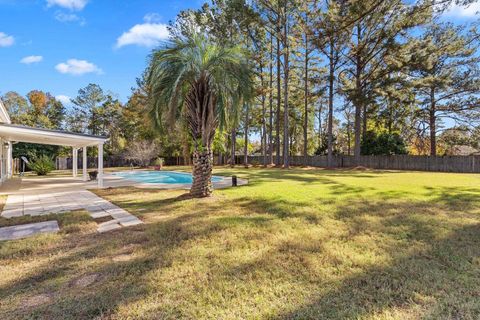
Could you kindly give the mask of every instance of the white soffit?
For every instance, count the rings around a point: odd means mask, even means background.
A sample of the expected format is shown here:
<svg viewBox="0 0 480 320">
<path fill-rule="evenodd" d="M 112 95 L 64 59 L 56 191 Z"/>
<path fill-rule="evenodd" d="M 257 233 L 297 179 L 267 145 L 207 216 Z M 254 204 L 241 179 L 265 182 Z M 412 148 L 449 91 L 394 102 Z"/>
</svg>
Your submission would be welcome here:
<svg viewBox="0 0 480 320">
<path fill-rule="evenodd" d="M 43 144 L 54 145 L 78 147 L 90 146 L 94 146 L 105 143 L 109 138 L 104 137 L 81 134 L 72 133 L 54 130 L 45 129 L 0 123 L 0 136 L 6 140 L 14 142 L 23 142 Z"/>
</svg>

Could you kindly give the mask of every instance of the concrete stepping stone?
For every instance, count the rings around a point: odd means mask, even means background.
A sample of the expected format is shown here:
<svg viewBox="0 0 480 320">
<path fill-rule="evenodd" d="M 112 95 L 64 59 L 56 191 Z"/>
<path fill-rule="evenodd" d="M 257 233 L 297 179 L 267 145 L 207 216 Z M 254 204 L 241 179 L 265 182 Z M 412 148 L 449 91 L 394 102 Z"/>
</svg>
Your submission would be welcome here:
<svg viewBox="0 0 480 320">
<path fill-rule="evenodd" d="M 0 228 L 0 241 L 20 239 L 41 233 L 51 233 L 58 232 L 59 230 L 58 222 L 54 220 L 52 221 L 47 221 L 43 222 L 20 225 L 5 227 Z"/>
<path fill-rule="evenodd" d="M 131 218 L 125 219 L 114 219 L 118 221 L 119 221 L 122 226 L 125 227 L 138 225 L 144 223 L 139 219 L 137 218 L 132 216 Z"/>
<path fill-rule="evenodd" d="M 101 210 L 102 211 L 90 212 L 90 216 L 95 219 L 100 218 L 108 217 L 111 215 L 108 212 Z"/>
<path fill-rule="evenodd" d="M 1 215 L 3 217 L 8 219 L 9 218 L 15 217 L 19 217 L 23 216 L 23 208 L 21 209 L 12 209 L 4 210 Z"/>
<path fill-rule="evenodd" d="M 113 220 L 105 222 L 99 224 L 97 230 L 99 233 L 103 233 L 109 231 L 121 228 L 121 226 L 116 220 Z"/>
</svg>

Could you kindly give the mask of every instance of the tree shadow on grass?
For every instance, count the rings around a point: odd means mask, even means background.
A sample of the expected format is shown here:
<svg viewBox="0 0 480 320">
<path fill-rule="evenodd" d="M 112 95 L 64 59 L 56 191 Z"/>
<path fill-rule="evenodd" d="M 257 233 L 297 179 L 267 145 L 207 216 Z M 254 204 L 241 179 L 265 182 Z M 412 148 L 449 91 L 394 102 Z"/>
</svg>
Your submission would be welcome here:
<svg viewBox="0 0 480 320">
<path fill-rule="evenodd" d="M 266 273 L 273 279 L 265 293 L 277 290 L 277 286 L 289 281 L 298 284 L 297 293 L 307 297 L 295 301 L 294 306 L 289 305 L 288 297 L 277 296 L 276 301 L 278 307 L 274 317 L 281 319 L 328 319 L 361 318 L 390 311 L 420 308 L 424 314 L 433 318 L 474 318 L 479 314 L 478 293 L 480 234 L 479 226 L 460 222 L 456 219 L 442 221 L 436 217 L 439 211 L 447 211 L 451 203 L 438 201 L 446 190 L 438 189 L 429 201 L 351 201 L 337 208 L 332 214 L 336 224 L 324 226 L 329 229 L 321 235 L 286 239 L 281 230 L 257 229 L 255 241 L 262 241 L 269 236 L 271 248 L 250 261 L 229 260 L 224 274 L 209 264 L 207 269 L 193 270 L 209 277 L 207 295 L 219 289 L 216 285 L 227 279 L 233 288 L 254 277 L 258 271 Z M 248 230 L 269 225 L 271 221 L 297 217 L 305 218 L 307 224 L 299 226 L 321 228 L 324 221 L 321 213 L 302 212 L 301 208 L 312 204 L 308 202 L 243 197 L 237 200 L 236 206 L 245 209 L 238 213 L 214 215 L 225 206 L 224 200 L 198 200 L 183 213 L 141 226 L 121 230 L 108 234 L 71 234 L 63 245 L 43 248 L 42 254 L 52 258 L 16 281 L 0 286 L 0 310 L 6 311 L 4 319 L 25 318 L 73 319 L 114 317 L 120 309 L 152 297 L 151 279 L 147 276 L 153 272 L 162 272 L 178 263 L 176 253 L 184 245 L 210 237 L 224 239 L 225 232 L 236 226 Z M 150 199 L 144 205 L 163 214 L 195 200 L 178 198 L 173 194 Z M 182 301 L 167 301 L 177 295 L 170 293 L 165 305 L 158 305 L 149 318 L 177 318 L 186 317 L 181 308 Z M 388 263 L 365 265 L 344 254 L 343 249 L 359 249 L 361 258 L 380 253 L 388 257 Z M 33 307 L 25 307 L 20 300 L 37 294 L 46 294 L 52 298 L 46 303 Z M 99 277 L 95 283 L 83 288 L 72 285 L 76 278 L 98 273 Z M 345 273 L 339 281 L 330 279 L 321 270 L 337 270 Z M 125 251 L 133 256 L 127 261 L 115 261 L 114 257 L 125 255 Z M 120 206 L 134 206 L 126 199 L 117 201 Z M 204 285 L 194 278 L 186 281 L 190 285 Z M 311 217 L 317 218 L 315 226 L 309 225 Z M 224 308 L 235 308 L 227 299 Z M 256 315 L 260 317 L 263 310 L 255 308 Z M 457 212 L 458 218 L 467 215 Z M 65 255 L 55 256 L 63 250 Z M 93 264 L 98 259 L 103 263 Z M 253 295 L 250 303 L 255 304 Z M 349 269 L 352 264 L 355 272 Z"/>
<path fill-rule="evenodd" d="M 280 241 L 272 248 L 255 259 L 247 262 L 233 263 L 225 275 L 249 280 L 251 275 L 263 271 L 271 275 L 271 282 L 279 284 L 294 282 L 300 287 L 311 288 L 314 283 L 318 289 L 308 292 L 308 298 L 296 302 L 296 307 L 281 307 L 293 303 L 288 297 L 281 297 L 275 319 L 357 319 L 388 314 L 393 318 L 404 318 L 407 313 L 413 318 L 477 319 L 480 314 L 480 304 L 478 299 L 480 268 L 480 224 L 467 221 L 437 219 L 436 212 L 447 209 L 434 201 L 417 204 L 405 201 L 382 203 L 359 202 L 339 208 L 335 215 L 348 232 L 331 231 L 331 237 L 293 239 Z M 346 272 L 341 281 L 328 279 L 332 274 L 322 274 L 320 270 L 332 269 Z M 388 258 L 380 263 L 362 265 L 364 257 L 381 254 Z M 362 256 L 350 260 L 343 252 L 336 251 L 339 247 L 361 252 Z M 305 294 L 302 289 L 296 294 Z"/>
<path fill-rule="evenodd" d="M 41 259 L 50 258 L 11 282 L 0 285 L 0 308 L 5 314 L 4 319 L 31 318 L 68 319 L 89 319 L 97 317 L 108 317 L 116 312 L 117 308 L 144 299 L 149 295 L 149 281 L 143 278 L 152 271 L 168 267 L 173 263 L 172 252 L 186 242 L 206 237 L 225 228 L 217 223 L 202 223 L 202 218 L 211 213 L 209 210 L 199 208 L 194 212 L 170 217 L 160 222 L 123 229 L 103 234 L 76 234 L 62 239 L 60 243 L 50 243 L 39 252 L 33 253 L 33 257 L 38 254 L 42 255 Z M 141 254 L 137 257 L 133 249 L 133 258 L 119 262 L 111 259 L 119 255 L 124 256 L 125 247 L 137 244 Z M 72 285 L 76 278 L 92 275 L 99 275 L 97 280 L 86 287 L 78 288 Z M 158 201 L 152 200 L 153 205 L 161 205 L 160 210 L 167 209 L 173 204 L 188 200 L 183 196 Z M 25 305 L 26 300 L 39 295 L 45 295 L 50 298 L 43 304 L 32 306 Z M 8 254 L 2 258 L 9 259 Z M 85 266 L 94 263 L 90 268 Z M 95 264 L 96 260 L 103 262 Z"/>
<path fill-rule="evenodd" d="M 433 198 L 435 202 L 441 203 L 447 206 L 451 210 L 458 211 L 470 210 L 478 206 L 480 199 L 480 188 L 456 187 L 425 187 L 425 194 L 428 196 Z"/>
<path fill-rule="evenodd" d="M 285 312 L 281 312 L 274 318 L 279 319 L 357 319 L 391 314 L 395 318 L 400 318 L 409 313 L 412 318 L 451 319 L 476 319 L 480 314 L 480 304 L 478 300 L 478 278 L 480 274 L 474 261 L 480 256 L 480 226 L 476 224 L 459 228 L 447 237 L 442 239 L 433 238 L 429 241 L 424 239 L 427 245 L 425 250 L 420 250 L 404 255 L 394 253 L 395 248 L 391 248 L 392 262 L 385 266 L 373 266 L 358 274 L 345 278 L 340 285 L 321 293 L 311 295 L 311 300 L 292 310 Z"/>
<path fill-rule="evenodd" d="M 267 183 L 274 183 L 278 181 L 289 181 L 302 182 L 308 184 L 313 183 L 336 184 L 337 182 L 329 178 L 332 177 L 342 177 L 365 178 L 378 178 L 385 174 L 398 173 L 393 171 L 371 171 L 367 172 L 363 171 L 347 170 L 331 170 L 319 169 L 307 170 L 295 168 L 287 170 L 274 168 L 266 169 L 260 169 L 252 170 L 246 169 L 221 171 L 221 168 L 216 174 L 228 176 L 233 174 L 237 174 L 242 177 L 249 179 L 249 184 Z"/>
<path fill-rule="evenodd" d="M 280 219 L 295 218 L 305 218 L 308 222 L 315 223 L 319 223 L 320 217 L 314 213 L 302 210 L 300 209 L 311 207 L 311 203 L 304 201 L 292 201 L 281 199 L 273 199 L 263 198 L 259 197 L 244 197 L 235 199 L 235 205 L 245 209 L 249 214 L 265 214 L 272 215 Z"/>
</svg>

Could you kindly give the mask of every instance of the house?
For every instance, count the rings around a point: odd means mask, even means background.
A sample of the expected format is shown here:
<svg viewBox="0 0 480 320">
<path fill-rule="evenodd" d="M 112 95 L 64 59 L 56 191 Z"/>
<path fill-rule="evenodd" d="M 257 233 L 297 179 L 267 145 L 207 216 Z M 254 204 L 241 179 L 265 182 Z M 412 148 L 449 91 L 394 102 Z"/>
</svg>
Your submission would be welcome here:
<svg viewBox="0 0 480 320">
<path fill-rule="evenodd" d="M 15 143 L 22 142 L 52 145 L 67 146 L 72 147 L 73 161 L 73 165 L 72 174 L 75 179 L 78 175 L 78 149 L 82 150 L 83 161 L 82 174 L 81 176 L 84 181 L 88 181 L 87 166 L 87 147 L 98 147 L 98 188 L 103 187 L 103 145 L 109 139 L 105 137 L 74 133 L 64 131 L 54 130 L 17 125 L 12 124 L 6 108 L 0 99 L 0 184 L 13 176 L 13 148 L 15 148 Z"/>
</svg>

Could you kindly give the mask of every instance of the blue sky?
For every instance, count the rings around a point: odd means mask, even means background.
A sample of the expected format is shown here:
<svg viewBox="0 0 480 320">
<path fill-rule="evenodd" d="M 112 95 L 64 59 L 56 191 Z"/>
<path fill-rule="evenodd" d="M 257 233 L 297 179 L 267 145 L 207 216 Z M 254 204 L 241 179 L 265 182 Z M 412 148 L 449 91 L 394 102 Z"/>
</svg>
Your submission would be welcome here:
<svg viewBox="0 0 480 320">
<path fill-rule="evenodd" d="M 60 97 L 65 101 L 70 97 L 76 96 L 78 89 L 92 83 L 97 83 L 107 90 L 117 94 L 121 101 L 125 102 L 130 94 L 131 87 L 135 85 L 135 80 L 144 70 L 149 53 L 167 34 L 165 26 L 182 9 L 198 7 L 202 4 L 201 0 L 49 0 L 0 0 L 0 95 L 12 90 L 23 95 L 33 89 L 43 90 Z M 467 9 L 453 8 L 444 18 L 455 21 L 473 20 L 475 12 L 480 9 L 478 3 Z"/>
<path fill-rule="evenodd" d="M 0 95 L 12 90 L 24 94 L 33 89 L 45 90 L 56 96 L 75 97 L 78 89 L 92 83 L 97 83 L 105 89 L 117 94 L 120 99 L 125 102 L 135 84 L 135 80 L 144 70 L 149 53 L 167 34 L 165 26 L 182 9 L 198 7 L 202 2 L 195 0 L 159 0 L 155 1 L 137 0 L 0 0 Z"/>
</svg>

